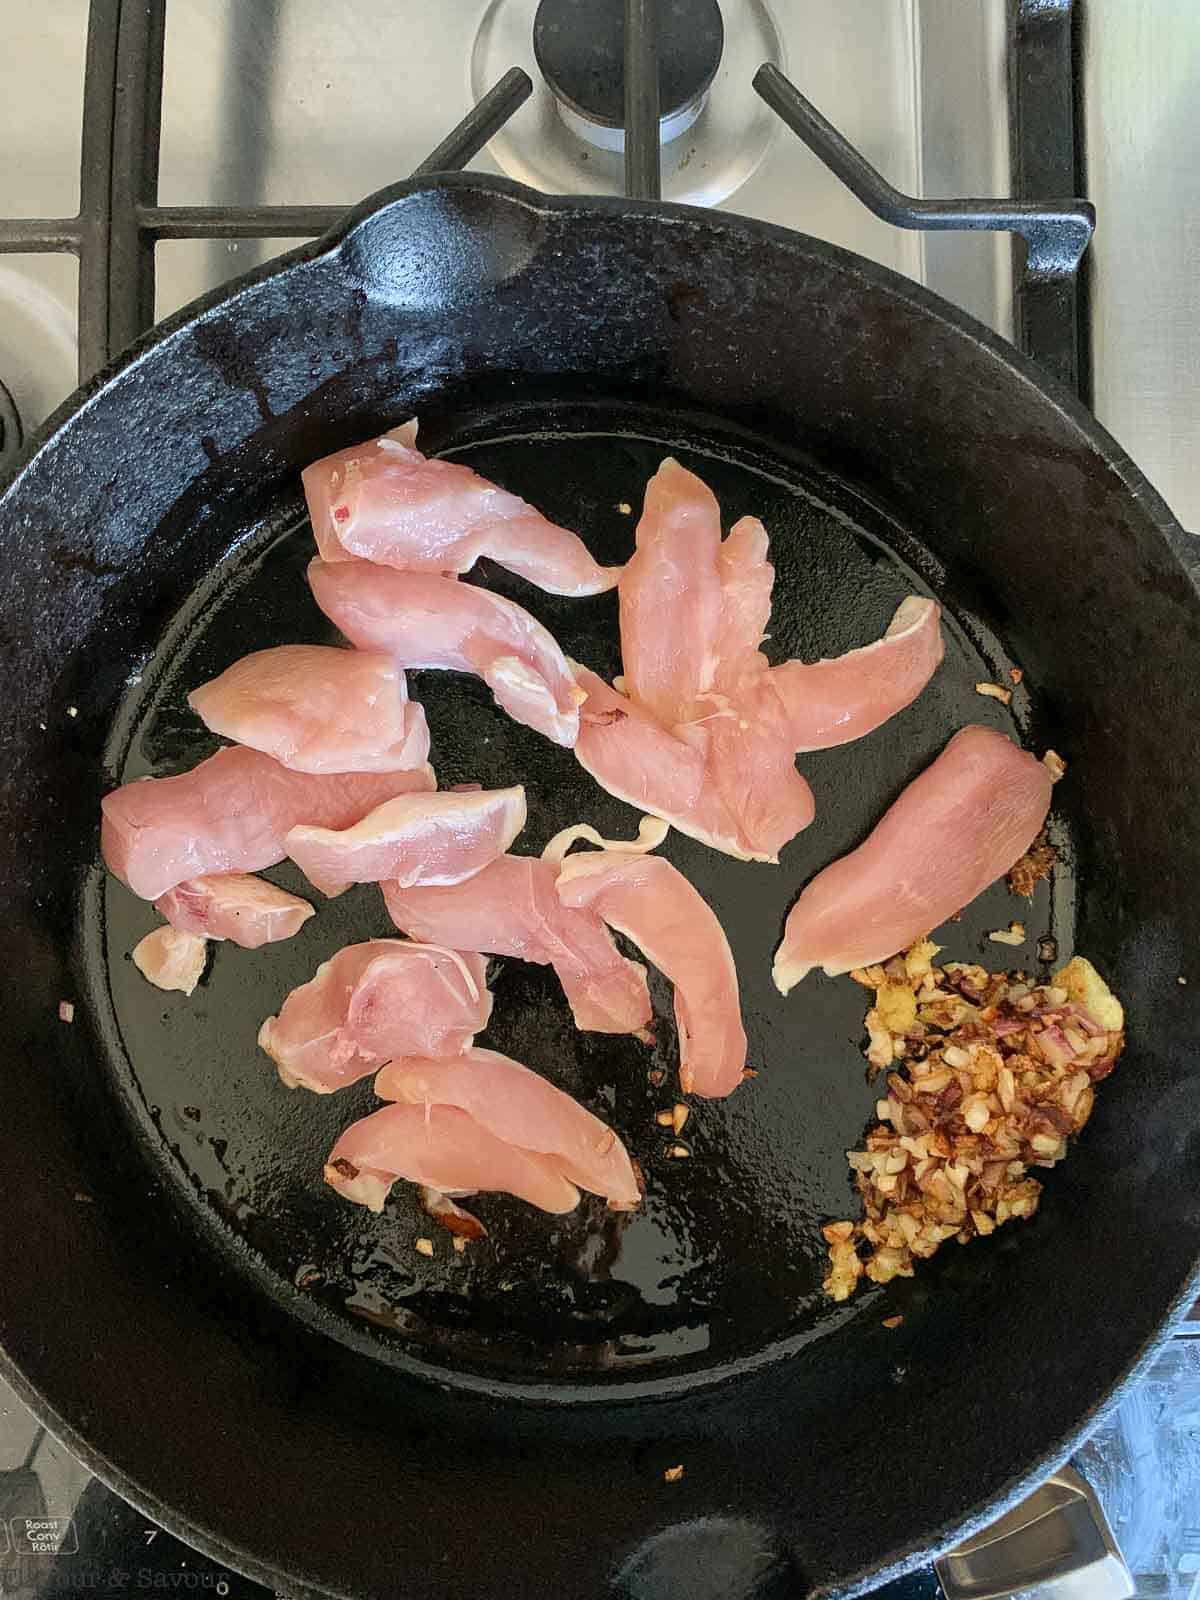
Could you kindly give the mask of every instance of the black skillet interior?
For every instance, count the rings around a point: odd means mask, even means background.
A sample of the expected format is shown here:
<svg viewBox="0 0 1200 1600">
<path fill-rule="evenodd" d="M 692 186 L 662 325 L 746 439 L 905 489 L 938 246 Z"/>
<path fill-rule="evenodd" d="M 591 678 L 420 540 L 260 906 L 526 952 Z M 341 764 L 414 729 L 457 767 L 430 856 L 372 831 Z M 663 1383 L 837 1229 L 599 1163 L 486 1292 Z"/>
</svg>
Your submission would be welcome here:
<svg viewBox="0 0 1200 1600">
<path fill-rule="evenodd" d="M 1153 1336 L 1200 1254 L 1196 987 L 1182 988 L 1199 880 L 1186 729 L 1200 712 L 1200 608 L 1173 548 L 1168 516 L 1108 439 L 948 307 L 831 248 L 728 217 L 535 200 L 510 186 L 465 179 L 398 194 L 341 241 L 181 323 L 72 417 L 1 501 L 0 643 L 19 694 L 5 705 L 0 869 L 7 892 L 5 1050 L 14 1067 L 0 1138 L 0 1344 L 59 1431 L 154 1514 L 246 1568 L 352 1594 L 576 1596 L 713 1592 L 844 1593 L 916 1558 L 1057 1455 Z M 647 1211 L 618 1230 L 590 1208 L 564 1223 L 489 1199 L 489 1243 L 427 1262 L 411 1246 L 426 1226 L 403 1197 L 377 1222 L 322 1190 L 317 1170 L 336 1129 L 371 1103 L 367 1088 L 322 1101 L 281 1089 L 252 1041 L 259 1020 L 335 946 L 388 928 L 371 890 L 351 891 L 288 944 L 256 954 L 223 948 L 192 1002 L 148 990 L 124 957 L 151 917 L 99 875 L 96 800 L 113 781 L 188 764 L 208 748 L 183 703 L 187 689 L 250 648 L 328 634 L 306 597 L 298 466 L 415 410 L 428 448 L 450 449 L 585 533 L 602 559 L 625 554 L 645 477 L 670 449 L 714 484 L 728 519 L 753 510 L 767 520 L 779 573 L 773 650 L 829 654 L 874 637 L 913 585 L 946 606 L 948 661 L 919 703 L 861 744 L 807 759 L 819 819 L 775 868 L 734 864 L 673 836 L 665 847 L 722 915 L 738 959 L 757 1079 L 688 1123 L 689 1160 L 666 1160 L 653 1112 L 674 1099 L 669 1003 L 658 989 L 659 1047 L 575 1035 L 550 975 L 509 962 L 497 971 L 493 1041 L 570 1088 L 625 1133 L 650 1178 Z M 820 1300 L 818 1222 L 851 1204 L 842 1154 L 869 1114 L 857 987 L 812 977 L 785 1002 L 769 988 L 769 959 L 786 907 L 803 878 L 856 840 L 907 778 L 967 719 L 1008 726 L 1071 761 L 1057 825 L 1066 867 L 1024 920 L 1096 958 L 1130 1005 L 1131 1049 L 1035 1224 L 942 1257 L 916 1279 L 835 1311 Z M 525 849 L 580 818 L 621 834 L 636 822 L 555 749 L 498 716 L 476 683 L 422 674 L 441 780 L 526 781 L 532 804 Z M 478 576 L 531 605 L 574 655 L 614 671 L 613 600 L 551 601 L 491 568 Z M 1022 909 L 998 889 L 945 934 L 964 957 Z M 1014 663 L 1026 672 L 1009 715 L 972 688 Z M 1080 1310 L 1103 1297 L 1104 1313 L 1082 1338 Z M 80 1006 L 72 1028 L 55 1020 L 62 995 Z M 49 1273 L 61 1315 L 42 1315 Z M 364 1493 L 376 1537 L 361 1538 Z"/>
<path fill-rule="evenodd" d="M 495 963 L 495 1013 L 484 1040 L 545 1073 L 618 1128 L 647 1175 L 647 1206 L 637 1215 L 608 1213 L 598 1200 L 563 1221 L 504 1198 L 480 1203 L 491 1239 L 460 1257 L 405 1192 L 379 1220 L 339 1200 L 320 1184 L 320 1164 L 341 1127 L 377 1105 L 368 1082 L 330 1099 L 286 1092 L 255 1042 L 260 1021 L 343 943 L 395 933 L 374 887 L 329 902 L 297 939 L 255 954 L 220 948 L 200 991 L 189 1000 L 150 989 L 127 958 L 132 945 L 160 919 L 110 878 L 92 885 L 106 903 L 90 956 L 106 970 L 127 1058 L 114 1065 L 176 1177 L 200 1198 L 210 1228 L 234 1231 L 261 1256 L 271 1292 L 288 1296 L 296 1284 L 332 1320 L 375 1324 L 382 1352 L 417 1349 L 519 1378 L 702 1373 L 783 1339 L 793 1344 L 845 1319 L 820 1292 L 825 1256 L 819 1226 L 852 1206 L 844 1150 L 857 1139 L 874 1103 L 858 1048 L 865 1006 L 857 985 L 814 980 L 785 1001 L 770 983 L 770 958 L 796 887 L 856 840 L 955 728 L 972 719 L 1019 731 L 1011 714 L 973 689 L 984 678 L 1010 683 L 1009 663 L 976 616 L 947 612 L 948 661 L 920 702 L 866 742 L 807 760 L 821 821 L 786 850 L 780 867 L 735 862 L 680 836 L 664 848 L 717 911 L 736 953 L 755 1080 L 727 1102 L 694 1103 L 680 1158 L 654 1115 L 678 1100 L 677 1051 L 668 988 L 656 985 L 657 1044 L 577 1032 L 552 972 L 517 962 Z M 572 416 L 533 409 L 471 420 L 469 433 L 432 416 L 424 436 L 582 532 L 603 561 L 627 557 L 644 484 L 665 453 L 677 451 L 720 495 L 728 524 L 748 511 L 765 517 L 779 574 L 769 649 L 780 659 L 835 654 L 879 635 L 904 593 L 940 591 L 936 561 L 908 532 L 831 485 L 779 474 L 778 463 L 697 435 L 679 437 L 668 416 L 594 406 Z M 224 562 L 170 624 L 118 714 L 111 769 L 123 780 L 190 767 L 216 744 L 186 707 L 186 692 L 253 648 L 336 637 L 313 603 L 303 576 L 313 539 L 290 501 Z M 634 833 L 637 815 L 602 792 L 567 752 L 504 717 L 480 681 L 431 672 L 415 675 L 412 690 L 427 706 L 440 782 L 525 783 L 531 811 L 521 846 L 535 853 L 557 829 L 583 819 L 618 837 Z M 614 594 L 580 601 L 544 596 L 493 567 L 476 577 L 533 608 L 573 657 L 611 677 L 620 671 Z M 1040 933 L 1071 947 L 1070 846 L 1065 843 L 1054 917 L 1045 885 L 1031 911 L 997 888 L 945 934 L 948 954 L 992 959 L 985 931 L 1025 916 L 1030 967 Z M 1016 724 L 1027 721 L 1032 698 L 1024 684 L 1015 696 Z M 286 865 L 272 876 L 304 893 L 303 877 Z M 414 1238 L 435 1235 L 433 1259 L 414 1252 Z M 998 1247 L 977 1253 L 980 1272 Z"/>
</svg>

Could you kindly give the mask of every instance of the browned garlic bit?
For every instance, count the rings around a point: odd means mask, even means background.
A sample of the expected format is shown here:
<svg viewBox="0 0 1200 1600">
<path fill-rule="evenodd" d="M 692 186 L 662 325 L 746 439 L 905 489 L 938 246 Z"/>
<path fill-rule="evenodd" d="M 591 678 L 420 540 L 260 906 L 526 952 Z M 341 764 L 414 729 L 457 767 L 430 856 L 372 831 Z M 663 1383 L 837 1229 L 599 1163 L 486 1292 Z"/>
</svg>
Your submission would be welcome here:
<svg viewBox="0 0 1200 1600">
<path fill-rule="evenodd" d="M 867 1019 L 871 1075 L 890 1068 L 864 1148 L 846 1153 L 865 1207 L 862 1221 L 835 1221 L 824 1228 L 831 1266 L 823 1288 L 835 1301 L 850 1298 L 864 1274 L 875 1283 L 913 1274 L 915 1260 L 931 1256 L 951 1237 L 962 1243 L 1036 1211 L 1042 1186 L 1029 1169 L 1052 1167 L 1067 1154 L 1069 1138 L 1081 1130 L 1092 1111 L 1095 1084 L 1111 1072 L 1124 1046 L 1124 1016 L 1120 1004 L 1090 962 L 1076 956 L 1046 984 L 1035 984 L 1022 972 L 988 974 L 980 965 L 931 963 L 939 947 L 922 940 L 900 958 L 850 974 L 875 994 Z"/>
<path fill-rule="evenodd" d="M 975 692 L 982 696 L 995 699 L 1006 705 L 1010 703 L 1012 698 L 1012 690 L 997 683 L 984 681 L 975 683 Z"/>
<path fill-rule="evenodd" d="M 477 1217 L 456 1204 L 450 1197 L 429 1186 L 419 1186 L 417 1192 L 419 1201 L 426 1214 L 439 1223 L 451 1234 L 457 1247 L 459 1238 L 475 1240 L 487 1237 L 487 1230 Z M 422 1249 L 419 1241 L 416 1248 Z"/>
<path fill-rule="evenodd" d="M 1007 873 L 1007 882 L 1011 893 L 1027 898 L 1031 898 L 1037 883 L 1050 875 L 1056 860 L 1056 852 L 1049 842 L 1043 829 L 1028 850 Z"/>
</svg>

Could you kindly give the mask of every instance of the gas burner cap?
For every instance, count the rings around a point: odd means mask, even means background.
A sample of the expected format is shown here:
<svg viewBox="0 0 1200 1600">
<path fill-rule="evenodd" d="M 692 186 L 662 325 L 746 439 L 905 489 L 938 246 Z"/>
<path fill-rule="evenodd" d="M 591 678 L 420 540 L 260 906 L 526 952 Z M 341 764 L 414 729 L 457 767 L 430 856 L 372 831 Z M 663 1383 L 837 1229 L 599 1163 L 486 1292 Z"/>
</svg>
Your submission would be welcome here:
<svg viewBox="0 0 1200 1600">
<path fill-rule="evenodd" d="M 23 431 L 18 411 L 10 393 L 0 381 L 0 469 L 5 468 L 18 452 L 23 440 Z"/>
<path fill-rule="evenodd" d="M 660 47 L 660 96 L 662 109 L 695 121 L 689 130 L 668 128 L 662 151 L 662 198 L 666 202 L 716 206 L 740 189 L 755 172 L 772 142 L 786 134 L 783 125 L 752 88 L 753 75 L 764 61 L 787 68 L 772 10 L 777 0 L 720 0 L 720 9 L 709 0 L 718 30 L 713 60 L 721 63 L 706 92 L 700 86 L 709 81 L 703 72 L 691 76 L 694 111 L 687 114 L 688 91 L 677 88 L 670 44 Z M 623 131 L 588 120 L 565 104 L 545 81 L 535 50 L 535 31 L 542 35 L 555 20 L 553 0 L 489 0 L 472 47 L 469 82 L 477 102 L 511 66 L 520 66 L 534 81 L 534 94 L 489 143 L 488 156 L 508 177 L 550 194 L 625 195 Z M 586 29 L 600 13 L 623 17 L 621 0 L 585 0 L 573 6 L 559 2 L 562 12 Z M 611 115 L 621 121 L 624 71 L 614 65 L 623 56 L 616 27 L 610 39 Z M 686 14 L 692 0 L 658 0 L 665 27 L 675 26 L 675 4 Z M 761 202 L 750 199 L 752 216 Z"/>
<path fill-rule="evenodd" d="M 564 121 L 573 132 L 600 148 L 620 151 L 624 146 L 624 0 L 540 0 L 534 20 L 533 45 L 538 67 L 556 99 Z M 695 123 L 720 64 L 725 40 L 722 16 L 717 0 L 672 0 L 659 11 L 660 130 L 664 145 L 681 136 Z"/>
</svg>

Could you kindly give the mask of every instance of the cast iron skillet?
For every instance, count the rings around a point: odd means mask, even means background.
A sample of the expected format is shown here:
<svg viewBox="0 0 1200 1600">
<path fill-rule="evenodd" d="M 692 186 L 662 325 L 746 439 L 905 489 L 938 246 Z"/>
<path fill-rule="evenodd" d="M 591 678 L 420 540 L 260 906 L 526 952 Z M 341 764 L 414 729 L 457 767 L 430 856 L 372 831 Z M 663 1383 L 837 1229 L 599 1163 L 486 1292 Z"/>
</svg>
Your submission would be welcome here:
<svg viewBox="0 0 1200 1600">
<path fill-rule="evenodd" d="M 966 316 L 888 272 L 826 244 L 732 216 L 618 201 L 551 200 L 499 181 L 462 177 L 402 185 L 368 202 L 338 233 L 176 317 L 58 415 L 0 501 L 4 791 L 0 847 L 6 1087 L 0 1130 L 0 1346 L 16 1386 L 91 1467 L 173 1531 L 286 1591 L 425 1597 L 852 1595 L 928 1557 L 1061 1459 L 1195 1288 L 1200 1242 L 1199 983 L 1183 988 L 1200 889 L 1192 752 L 1200 714 L 1200 605 L 1170 513 L 1084 411 Z M 625 556 L 645 479 L 668 450 L 705 474 L 731 520 L 750 510 L 766 518 L 779 571 L 772 650 L 828 655 L 875 637 L 904 591 L 936 593 L 946 610 L 947 662 L 919 702 L 866 741 L 807 759 L 819 818 L 774 867 L 737 864 L 673 835 L 665 849 L 718 909 L 737 956 L 757 1081 L 693 1114 L 690 1160 L 667 1161 L 653 1112 L 674 1099 L 668 1001 L 658 990 L 659 1045 L 578 1035 L 548 972 L 504 963 L 488 1040 L 551 1075 L 620 1127 L 649 1176 L 644 1215 L 547 1218 L 502 1197 L 483 1202 L 491 1243 L 426 1261 L 411 1246 L 428 1227 L 404 1195 L 377 1221 L 321 1187 L 320 1162 L 337 1129 L 372 1103 L 368 1085 L 327 1100 L 284 1091 L 253 1042 L 258 1022 L 340 942 L 389 930 L 372 890 L 331 903 L 293 942 L 256 954 L 223 948 L 191 1002 L 147 988 L 125 954 L 154 918 L 99 870 L 98 798 L 120 779 L 190 765 L 211 747 L 183 704 L 187 689 L 253 647 L 329 636 L 301 582 L 309 549 L 297 469 L 416 411 L 426 448 L 455 453 L 584 533 L 602 561 Z M 1041 1215 L 838 1309 L 822 1299 L 820 1221 L 851 1212 L 843 1154 L 870 1117 L 857 986 L 812 977 L 785 1002 L 769 986 L 769 956 L 798 885 L 862 835 L 905 782 L 965 720 L 995 723 L 1069 759 L 1054 825 L 1064 864 L 1025 916 L 1031 933 L 1086 952 L 1112 980 L 1131 1014 L 1130 1047 L 1075 1155 L 1049 1178 Z M 422 676 L 441 781 L 527 782 L 527 850 L 579 818 L 630 833 L 635 814 L 602 794 L 564 752 L 500 717 L 476 682 Z M 551 600 L 490 567 L 476 576 L 528 602 L 574 654 L 608 674 L 616 665 L 614 599 Z M 971 958 L 1020 909 L 1000 889 L 943 932 L 949 955 Z M 1009 712 L 972 691 L 1016 663 L 1026 674 Z"/>
</svg>

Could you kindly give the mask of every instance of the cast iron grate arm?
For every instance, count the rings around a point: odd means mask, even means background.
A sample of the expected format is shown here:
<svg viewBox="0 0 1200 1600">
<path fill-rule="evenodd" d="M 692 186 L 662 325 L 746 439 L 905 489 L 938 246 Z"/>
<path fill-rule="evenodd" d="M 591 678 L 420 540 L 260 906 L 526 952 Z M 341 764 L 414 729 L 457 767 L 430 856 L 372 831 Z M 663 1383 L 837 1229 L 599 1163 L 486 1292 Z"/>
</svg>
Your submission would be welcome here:
<svg viewBox="0 0 1200 1600">
<path fill-rule="evenodd" d="M 925 199 L 907 195 L 894 188 L 772 63 L 761 65 L 752 82 L 759 95 L 864 205 L 886 222 L 908 229 L 1006 231 L 1016 236 L 1014 312 L 1016 343 L 1049 371 L 1078 390 L 1082 374 L 1079 270 L 1096 222 L 1094 207 L 1082 198 L 1036 201 L 1026 196 L 1055 184 L 1073 187 L 1076 181 L 1075 115 L 1071 47 L 1073 0 L 1014 0 L 1010 15 L 1010 97 L 1012 104 L 1012 153 L 1017 199 Z"/>
</svg>

